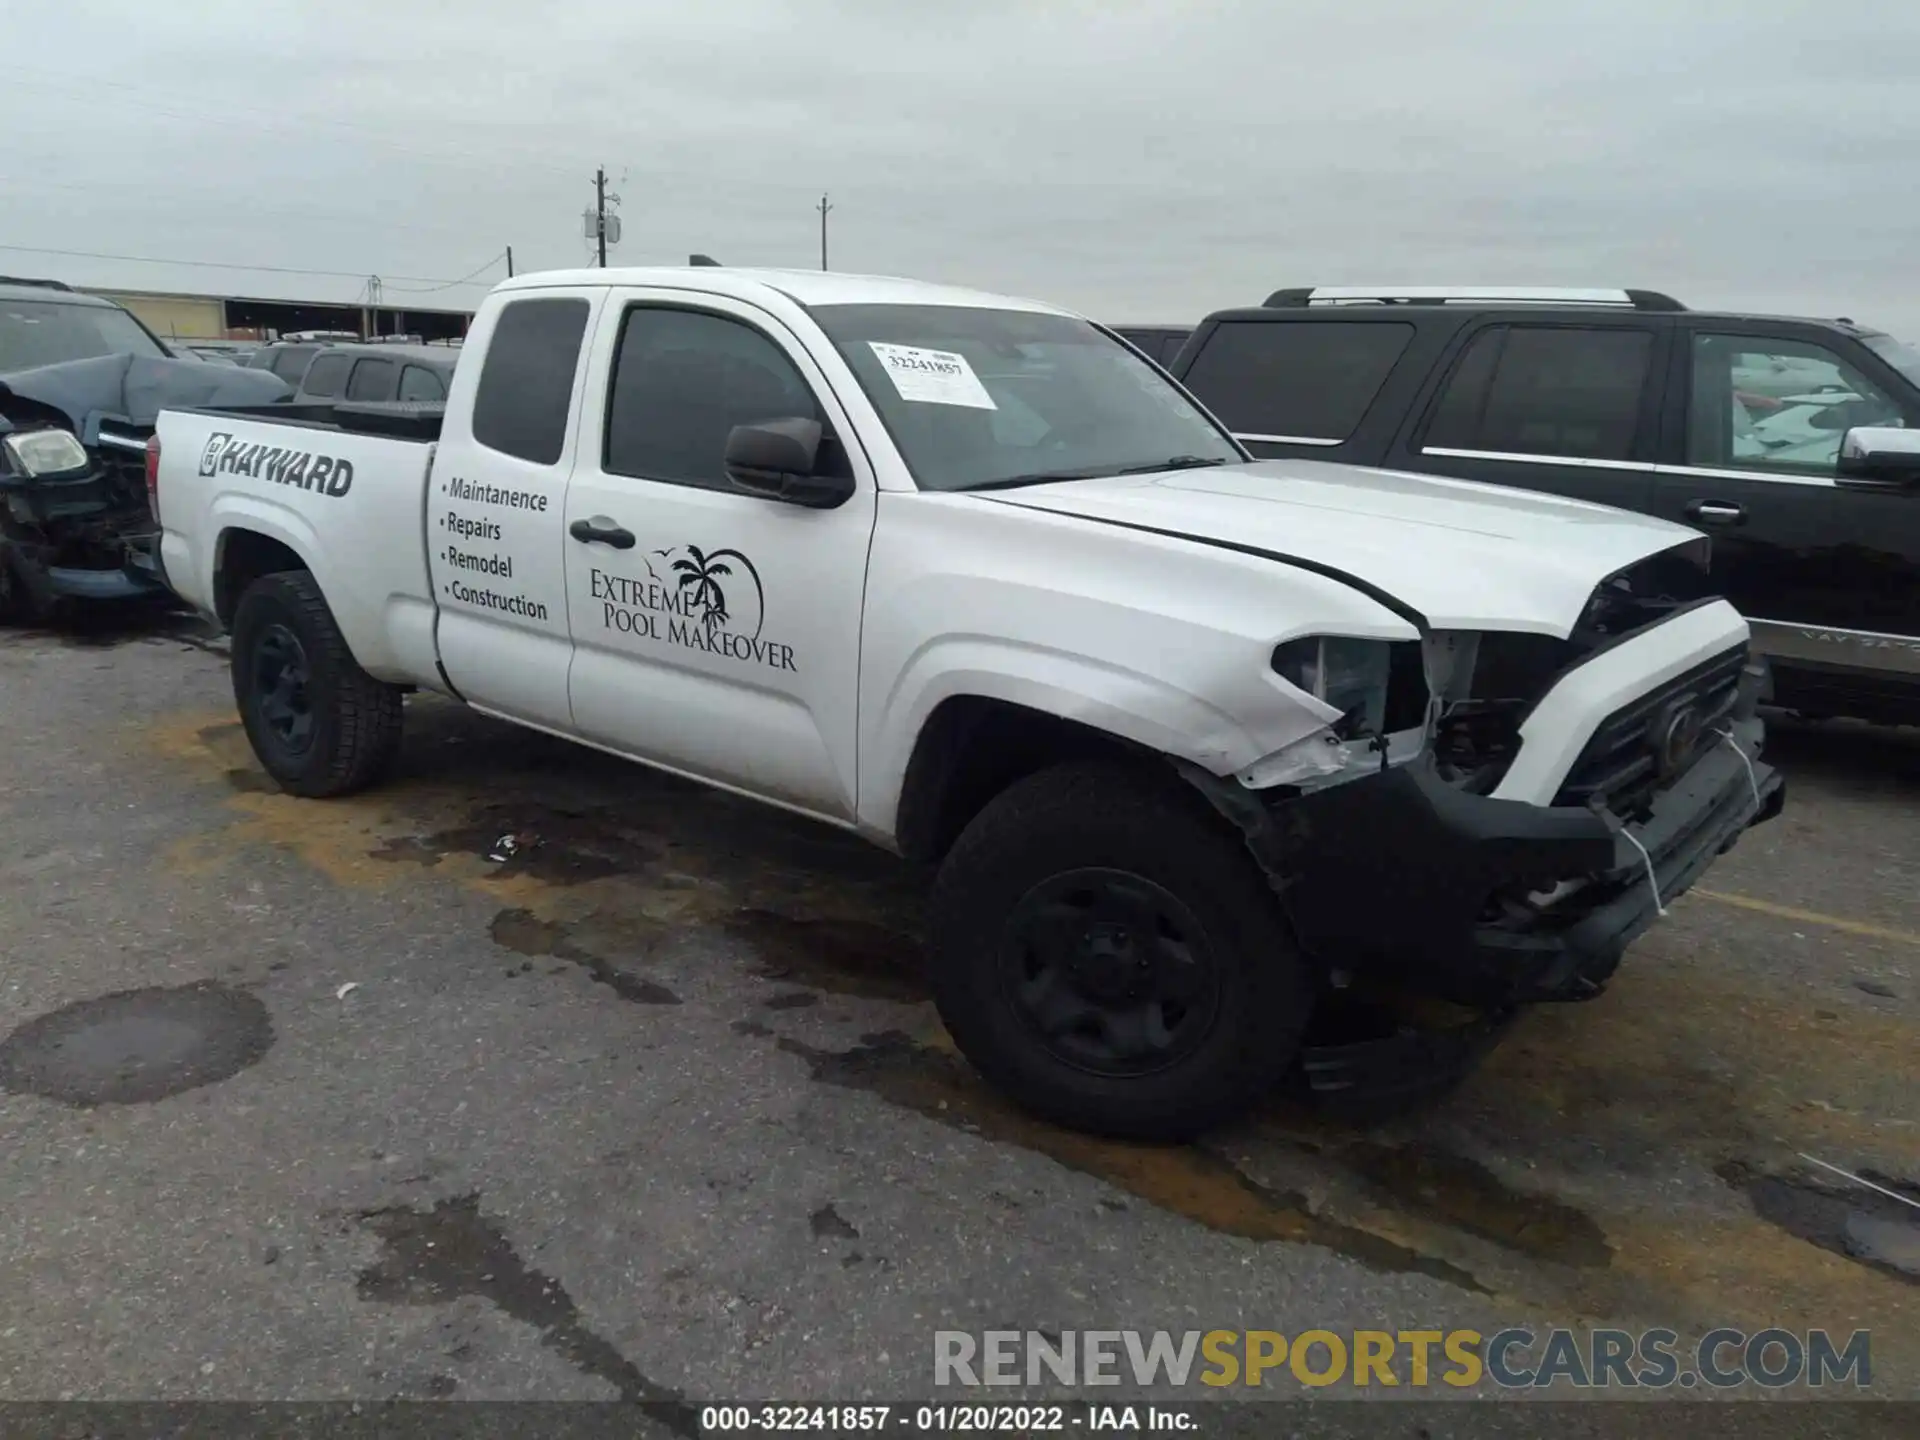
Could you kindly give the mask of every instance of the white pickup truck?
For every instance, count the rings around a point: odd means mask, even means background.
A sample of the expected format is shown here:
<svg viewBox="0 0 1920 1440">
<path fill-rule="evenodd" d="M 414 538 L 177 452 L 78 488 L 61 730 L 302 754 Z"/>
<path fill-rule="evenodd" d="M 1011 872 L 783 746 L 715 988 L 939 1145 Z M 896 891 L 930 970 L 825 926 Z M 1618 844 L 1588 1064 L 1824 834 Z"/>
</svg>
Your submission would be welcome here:
<svg viewBox="0 0 1920 1440">
<path fill-rule="evenodd" d="M 1783 796 L 1753 709 L 1761 680 L 1741 615 L 1704 590 L 1705 538 L 1676 525 L 1578 502 L 1440 479 L 1290 461 L 1258 463 L 1180 387 L 1103 326 L 1043 304 L 890 279 L 692 267 L 522 275 L 496 288 L 476 316 L 444 406 L 277 406 L 163 412 L 148 462 L 169 585 L 231 631 L 234 696 L 261 764 L 289 793 L 330 797 L 374 782 L 399 748 L 403 693 L 414 688 L 813 816 L 938 869 L 931 895 L 929 973 L 943 1021 L 976 1068 L 1030 1110 L 1077 1128 L 1137 1137 L 1187 1136 L 1230 1115 L 1300 1060 L 1315 1005 L 1357 979 L 1408 986 L 1488 1013 L 1599 993 L 1628 942 Z"/>
</svg>

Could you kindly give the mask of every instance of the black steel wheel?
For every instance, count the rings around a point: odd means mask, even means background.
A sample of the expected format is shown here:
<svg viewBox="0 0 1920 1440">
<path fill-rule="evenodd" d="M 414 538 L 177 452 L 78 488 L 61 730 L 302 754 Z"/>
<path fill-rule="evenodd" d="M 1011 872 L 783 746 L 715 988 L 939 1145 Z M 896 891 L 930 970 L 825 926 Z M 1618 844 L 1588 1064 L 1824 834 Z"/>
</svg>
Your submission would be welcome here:
<svg viewBox="0 0 1920 1440">
<path fill-rule="evenodd" d="M 1176 1065 L 1202 1043 L 1218 1015 L 1221 985 L 1215 948 L 1190 908 L 1162 884 L 1122 869 L 1073 869 L 1041 882 L 1021 898 L 1007 918 L 1001 954 L 1001 976 L 1009 1001 L 1055 1057 L 1094 1075 L 1141 1076 Z"/>
<path fill-rule="evenodd" d="M 253 647 L 251 665 L 255 704 L 262 723 L 283 755 L 291 757 L 305 754 L 313 745 L 315 721 L 310 690 L 312 676 L 308 657 L 297 636 L 285 624 L 271 623 L 263 628 Z"/>
<path fill-rule="evenodd" d="M 1275 1084 L 1297 1056 L 1315 991 L 1278 902 L 1242 840 L 1183 780 L 1148 768 L 1076 762 L 1020 779 L 989 803 L 965 829 L 942 863 L 931 905 L 931 978 L 937 1007 L 958 1048 L 988 1081 L 1035 1115 L 1076 1129 L 1132 1139 L 1184 1140 L 1230 1118 Z"/>
</svg>

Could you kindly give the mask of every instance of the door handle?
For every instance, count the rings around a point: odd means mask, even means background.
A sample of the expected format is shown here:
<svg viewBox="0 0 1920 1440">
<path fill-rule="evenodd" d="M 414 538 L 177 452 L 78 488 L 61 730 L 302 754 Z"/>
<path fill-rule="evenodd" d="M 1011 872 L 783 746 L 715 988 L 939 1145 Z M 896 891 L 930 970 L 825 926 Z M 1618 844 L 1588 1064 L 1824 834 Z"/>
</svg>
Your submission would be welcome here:
<svg viewBox="0 0 1920 1440">
<path fill-rule="evenodd" d="M 1746 516 L 1745 508 L 1737 504 L 1716 501 L 1694 500 L 1685 507 L 1687 518 L 1717 525 L 1728 525 L 1744 523 Z"/>
<path fill-rule="evenodd" d="M 637 542 L 633 533 L 608 520 L 597 517 L 592 520 L 575 520 L 569 527 L 569 533 L 574 540 L 584 543 L 603 543 L 620 550 L 632 549 Z"/>
</svg>

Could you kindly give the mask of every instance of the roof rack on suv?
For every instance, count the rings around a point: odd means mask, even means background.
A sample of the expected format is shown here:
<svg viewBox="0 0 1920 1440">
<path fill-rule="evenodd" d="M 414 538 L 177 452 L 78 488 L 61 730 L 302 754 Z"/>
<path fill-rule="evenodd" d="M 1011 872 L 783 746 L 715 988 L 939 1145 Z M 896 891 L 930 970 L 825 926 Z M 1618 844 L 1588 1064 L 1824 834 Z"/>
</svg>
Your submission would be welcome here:
<svg viewBox="0 0 1920 1440">
<path fill-rule="evenodd" d="M 52 279 L 8 276 L 0 276 L 0 284 L 45 288 L 73 293 L 73 287 L 67 283 Z"/>
<path fill-rule="evenodd" d="M 1378 304 L 1435 303 L 1594 305 L 1657 311 L 1682 311 L 1687 308 L 1679 301 L 1658 291 L 1639 289 L 1579 288 L 1552 288 L 1512 286 L 1456 287 L 1434 286 L 1378 287 L 1361 286 L 1283 288 L 1272 293 L 1264 303 L 1264 308 L 1296 308 L 1321 303 L 1374 303 Z"/>
</svg>

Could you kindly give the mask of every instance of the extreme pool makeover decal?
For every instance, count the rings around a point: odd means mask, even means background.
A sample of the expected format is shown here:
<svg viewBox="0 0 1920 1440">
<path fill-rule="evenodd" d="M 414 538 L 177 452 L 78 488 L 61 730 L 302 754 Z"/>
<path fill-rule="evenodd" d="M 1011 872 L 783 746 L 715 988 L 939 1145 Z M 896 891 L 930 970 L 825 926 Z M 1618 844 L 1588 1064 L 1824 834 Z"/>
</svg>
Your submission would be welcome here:
<svg viewBox="0 0 1920 1440">
<path fill-rule="evenodd" d="M 733 548 L 709 551 L 691 545 L 655 550 L 643 558 L 647 577 L 624 576 L 593 568 L 590 572 L 590 593 L 602 608 L 602 622 L 610 631 L 694 650 L 740 662 L 791 672 L 797 671 L 791 646 L 762 638 L 766 599 L 759 574 L 749 558 Z"/>
</svg>

